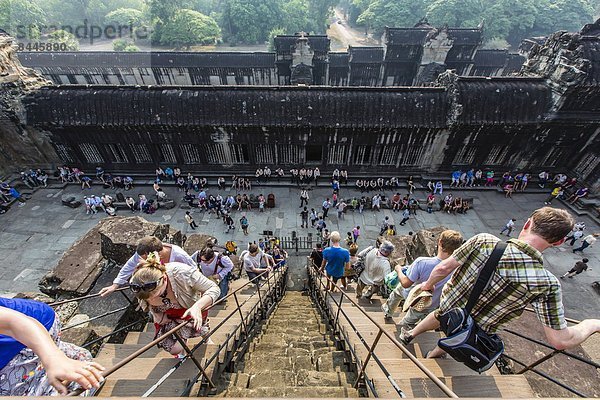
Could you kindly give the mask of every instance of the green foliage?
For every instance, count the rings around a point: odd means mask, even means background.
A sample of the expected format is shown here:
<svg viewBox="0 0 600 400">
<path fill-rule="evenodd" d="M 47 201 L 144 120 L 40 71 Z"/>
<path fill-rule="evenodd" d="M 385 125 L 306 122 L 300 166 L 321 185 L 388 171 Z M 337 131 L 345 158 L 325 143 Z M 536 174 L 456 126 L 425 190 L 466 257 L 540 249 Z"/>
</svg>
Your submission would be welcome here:
<svg viewBox="0 0 600 400">
<path fill-rule="evenodd" d="M 221 37 L 221 32 L 219 27 L 214 19 L 194 10 L 182 9 L 175 12 L 173 16 L 162 28 L 160 39 L 160 43 L 178 48 L 188 47 L 194 45 L 199 45 L 214 44 Z"/>
<path fill-rule="evenodd" d="M 309 15 L 312 20 L 316 22 L 316 29 L 317 33 L 325 33 L 328 25 L 328 18 L 332 15 L 332 11 L 333 7 L 337 4 L 339 0 L 309 0 Z"/>
<path fill-rule="evenodd" d="M 382 34 L 385 26 L 396 27 L 413 27 L 425 14 L 425 6 L 426 2 L 423 0 L 373 0 L 359 16 L 356 21 L 359 24 L 374 30 L 375 35 L 378 36 Z M 358 2 L 354 3 L 364 5 L 364 2 Z"/>
<path fill-rule="evenodd" d="M 124 39 L 115 39 L 117 40 L 113 40 L 112 44 L 113 48 L 114 51 L 118 51 L 119 52 L 124 50 L 128 45 L 132 44 L 131 41 Z"/>
<path fill-rule="evenodd" d="M 326 32 L 328 18 L 337 0 L 222 0 L 220 12 L 220 23 L 224 33 L 224 38 L 231 43 L 263 43 L 269 39 L 269 32 L 276 28 L 282 28 L 287 35 L 302 31 L 310 33 L 322 34 Z"/>
<path fill-rule="evenodd" d="M 283 35 L 287 34 L 285 30 L 281 28 L 275 28 L 269 32 L 268 49 L 268 51 L 273 51 L 275 50 L 274 41 L 275 36 Z"/>
<path fill-rule="evenodd" d="M 137 46 L 133 44 L 129 44 L 122 50 L 125 52 L 139 52 L 140 50 Z"/>
<path fill-rule="evenodd" d="M 425 16 L 432 25 L 440 27 L 446 25 L 453 27 L 475 27 L 485 20 L 484 35 L 487 41 L 493 38 L 506 40 L 515 47 L 523 38 L 539 35 L 546 35 L 559 30 L 577 31 L 586 23 L 593 22 L 595 13 L 600 12 L 600 0 L 435 0 L 431 1 L 417 0 L 343 0 L 344 5 L 350 14 L 350 21 L 357 14 L 356 23 L 373 29 L 380 34 L 384 26 L 403 27 L 413 26 L 418 20 Z"/>
<path fill-rule="evenodd" d="M 51 43 L 62 44 L 66 45 L 66 51 L 79 51 L 79 44 L 74 35 L 73 34 L 63 30 L 56 30 L 48 35 L 48 42 Z"/>
<path fill-rule="evenodd" d="M 45 12 L 37 4 L 32 4 L 26 0 L 0 0 L 0 27 L 10 34 L 19 38 L 35 39 L 39 37 L 40 28 L 45 22 L 47 17 Z"/>
<path fill-rule="evenodd" d="M 119 8 L 109 13 L 105 16 L 105 22 L 108 26 L 108 24 L 118 26 L 132 26 L 134 27 L 139 26 L 143 23 L 144 17 L 142 11 L 134 9 Z"/>
</svg>

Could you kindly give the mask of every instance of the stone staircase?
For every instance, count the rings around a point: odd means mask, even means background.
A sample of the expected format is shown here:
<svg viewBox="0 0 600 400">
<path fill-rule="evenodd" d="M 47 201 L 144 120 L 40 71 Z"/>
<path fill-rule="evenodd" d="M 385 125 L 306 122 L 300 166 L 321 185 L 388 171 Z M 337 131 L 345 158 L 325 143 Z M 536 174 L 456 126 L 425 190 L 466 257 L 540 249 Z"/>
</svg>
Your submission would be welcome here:
<svg viewBox="0 0 600 400">
<path fill-rule="evenodd" d="M 439 332 L 427 332 L 414 340 L 407 348 L 428 369 L 460 397 L 527 398 L 536 397 L 524 375 L 502 375 L 496 365 L 481 375 L 450 358 L 444 359 L 426 359 L 425 354 L 437 345 L 437 340 L 442 336 Z M 387 337 L 383 334 L 365 368 L 365 382 L 370 396 L 388 398 L 399 396 L 398 387 L 405 397 L 416 398 L 428 397 L 442 398 L 447 396 Z M 346 299 L 342 301 L 342 312 L 339 316 L 336 332 L 348 351 L 355 355 L 360 366 L 369 354 L 365 344 L 371 347 L 379 330 L 376 325 L 367 318 L 363 311 L 393 337 L 397 338 L 401 328 L 397 324 L 404 317 L 401 311 L 395 313 L 393 321 L 386 321 L 381 310 L 381 304 L 386 301 L 375 294 L 371 299 L 358 299 L 359 308 L 355 306 Z M 323 290 L 314 288 L 312 293 L 317 299 L 322 310 L 332 324 L 336 321 L 340 293 L 329 294 L 325 298 Z M 345 291 L 355 300 L 355 284 L 350 284 Z M 384 366 L 385 370 L 381 368 L 380 363 Z"/>
<path fill-rule="evenodd" d="M 217 389 L 217 395 L 221 397 L 301 397 L 308 398 L 329 397 L 359 397 L 359 392 L 352 387 L 356 376 L 347 353 L 337 349 L 310 298 L 299 292 L 287 292 L 285 296 L 262 329 L 262 333 L 251 343 L 241 362 L 234 366 L 237 372 L 223 375 Z"/>
<path fill-rule="evenodd" d="M 194 353 L 195 358 L 199 361 L 214 382 L 231 361 L 232 357 L 247 341 L 247 337 L 251 335 L 252 330 L 260 329 L 260 321 L 266 316 L 268 311 L 283 293 L 286 277 L 284 273 L 276 284 L 272 281 L 270 285 L 262 284 L 259 297 L 255 284 L 241 288 L 249 280 L 245 278 L 230 282 L 232 291 L 240 288 L 237 294 L 241 312 L 236 311 L 236 302 L 232 299 L 213 307 L 209 312 L 209 321 L 212 333 L 207 343 L 201 345 Z M 140 397 L 178 364 L 179 360 L 155 346 L 110 375 L 96 395 L 102 397 Z M 192 382 L 199 370 L 191 359 L 187 359 L 150 394 L 151 397 L 179 397 L 183 395 L 196 395 L 201 388 L 200 384 Z M 147 324 L 144 332 L 129 332 L 123 344 L 104 343 L 95 360 L 106 367 L 111 367 L 152 341 L 154 337 L 154 324 Z M 190 348 L 199 343 L 202 338 L 194 338 L 187 341 Z M 208 364 L 213 357 L 214 361 Z"/>
</svg>

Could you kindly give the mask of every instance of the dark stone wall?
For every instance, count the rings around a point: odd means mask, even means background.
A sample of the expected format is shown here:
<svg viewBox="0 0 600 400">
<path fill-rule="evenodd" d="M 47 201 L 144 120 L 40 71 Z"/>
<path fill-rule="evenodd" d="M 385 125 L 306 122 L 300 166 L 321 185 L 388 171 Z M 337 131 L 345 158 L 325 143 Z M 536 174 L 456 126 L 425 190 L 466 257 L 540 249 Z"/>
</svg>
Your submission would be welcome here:
<svg viewBox="0 0 600 400">
<path fill-rule="evenodd" d="M 158 163 L 184 165 L 186 169 L 201 171 L 252 171 L 258 165 L 317 165 L 326 170 L 343 165 L 351 171 L 427 174 L 448 171 L 457 166 L 478 166 L 497 170 L 516 169 L 534 172 L 544 169 L 559 171 L 579 170 L 581 178 L 590 180 L 597 187 L 598 162 L 591 167 L 588 159 L 600 151 L 599 124 L 593 120 L 573 121 L 555 107 L 551 88 L 545 80 L 538 78 L 500 78 L 486 79 L 460 78 L 450 74 L 440 81 L 440 87 L 412 88 L 238 87 L 234 88 L 171 87 L 100 87 L 66 86 L 40 89 L 25 98 L 28 125 L 52 132 L 54 145 L 64 161 L 89 169 L 100 163 L 113 170 L 152 170 Z"/>
</svg>

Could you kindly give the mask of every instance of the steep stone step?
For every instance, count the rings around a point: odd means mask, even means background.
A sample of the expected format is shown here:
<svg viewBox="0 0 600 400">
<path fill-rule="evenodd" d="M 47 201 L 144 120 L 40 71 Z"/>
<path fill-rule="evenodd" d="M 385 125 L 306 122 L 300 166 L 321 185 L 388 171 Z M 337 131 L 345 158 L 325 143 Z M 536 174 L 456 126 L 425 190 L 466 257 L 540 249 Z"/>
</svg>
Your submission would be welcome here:
<svg viewBox="0 0 600 400">
<path fill-rule="evenodd" d="M 343 351 L 335 351 L 319 355 L 315 360 L 316 367 L 319 372 L 335 372 L 348 371 L 346 355 Z"/>
<path fill-rule="evenodd" d="M 331 386 L 352 387 L 356 378 L 355 374 L 351 373 L 315 371 L 309 370 L 298 370 L 296 376 L 296 382 L 297 386 Z"/>
<path fill-rule="evenodd" d="M 463 376 L 440 378 L 444 383 L 460 397 L 476 397 L 480 398 L 484 397 L 497 398 L 534 398 L 535 396 L 525 376 L 521 375 L 488 376 L 482 375 L 480 376 Z M 413 378 L 409 379 L 394 379 L 397 384 L 407 397 L 414 398 L 421 398 L 425 397 L 442 398 L 446 397 L 444 393 L 430 380 L 425 378 Z M 373 381 L 377 389 L 378 395 L 383 398 L 397 397 L 396 391 L 392 387 L 389 381 L 383 378 L 375 378 Z"/>
<path fill-rule="evenodd" d="M 217 383 L 217 392 L 221 392 L 228 389 L 230 387 L 234 387 L 247 388 L 249 383 L 250 375 L 246 373 L 240 372 L 234 373 L 222 373 L 221 378 Z"/>
<path fill-rule="evenodd" d="M 262 354 L 254 353 L 249 360 L 244 362 L 243 372 L 250 373 L 259 373 L 265 371 L 278 370 L 295 371 L 301 369 L 314 369 L 311 356 L 298 356 L 294 357 L 286 356 L 272 356 L 268 354 Z"/>
<path fill-rule="evenodd" d="M 110 377 L 111 380 L 118 379 L 146 379 L 150 381 L 159 379 L 172 367 L 179 361 L 173 358 L 163 358 L 159 359 L 147 358 L 136 358 L 120 369 L 114 372 Z M 188 360 L 183 364 L 171 375 L 170 379 L 188 379 L 195 376 L 199 370 L 191 360 Z"/>
<path fill-rule="evenodd" d="M 437 377 L 477 376 L 480 374 L 459 363 L 452 359 L 420 359 L 419 361 Z M 399 359 L 395 360 L 386 360 L 384 364 L 391 373 L 394 378 L 402 379 L 421 378 L 426 378 L 426 376 L 410 359 Z M 375 361 L 369 361 L 367 368 L 372 371 L 371 375 L 373 378 L 378 377 L 385 377 L 383 373 L 379 373 L 381 370 Z M 488 370 L 484 375 L 491 375 Z"/>
<path fill-rule="evenodd" d="M 358 393 L 355 389 L 344 387 L 265 387 L 253 389 L 231 388 L 226 391 L 223 397 L 256 397 L 267 398 L 280 397 L 303 398 L 330 398 L 359 397 Z"/>
<path fill-rule="evenodd" d="M 250 374 L 248 388 L 255 389 L 277 385 L 277 387 L 292 387 L 296 386 L 296 377 L 297 373 L 293 371 L 275 370 L 270 370 Z"/>
<path fill-rule="evenodd" d="M 99 397 L 139 397 L 155 383 L 145 379 L 108 379 L 100 390 L 96 395 Z M 163 383 L 149 396 L 152 397 L 180 397 L 190 381 L 187 379 L 168 379 Z"/>
</svg>

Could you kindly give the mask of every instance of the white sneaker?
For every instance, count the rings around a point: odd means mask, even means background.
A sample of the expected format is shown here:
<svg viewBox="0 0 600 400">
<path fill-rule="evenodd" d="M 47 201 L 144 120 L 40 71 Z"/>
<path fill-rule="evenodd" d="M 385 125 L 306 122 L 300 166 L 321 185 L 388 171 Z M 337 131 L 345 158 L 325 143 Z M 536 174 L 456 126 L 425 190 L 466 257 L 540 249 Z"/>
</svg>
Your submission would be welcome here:
<svg viewBox="0 0 600 400">
<path fill-rule="evenodd" d="M 382 304 L 381 308 L 384 314 L 384 318 L 387 319 L 385 320 L 392 319 L 392 316 L 389 311 L 389 307 L 386 302 Z"/>
<path fill-rule="evenodd" d="M 403 327 L 402 326 L 401 331 L 399 337 L 400 343 L 401 341 L 404 345 L 408 345 L 413 339 L 413 337 L 409 334 L 407 329 Z"/>
</svg>

